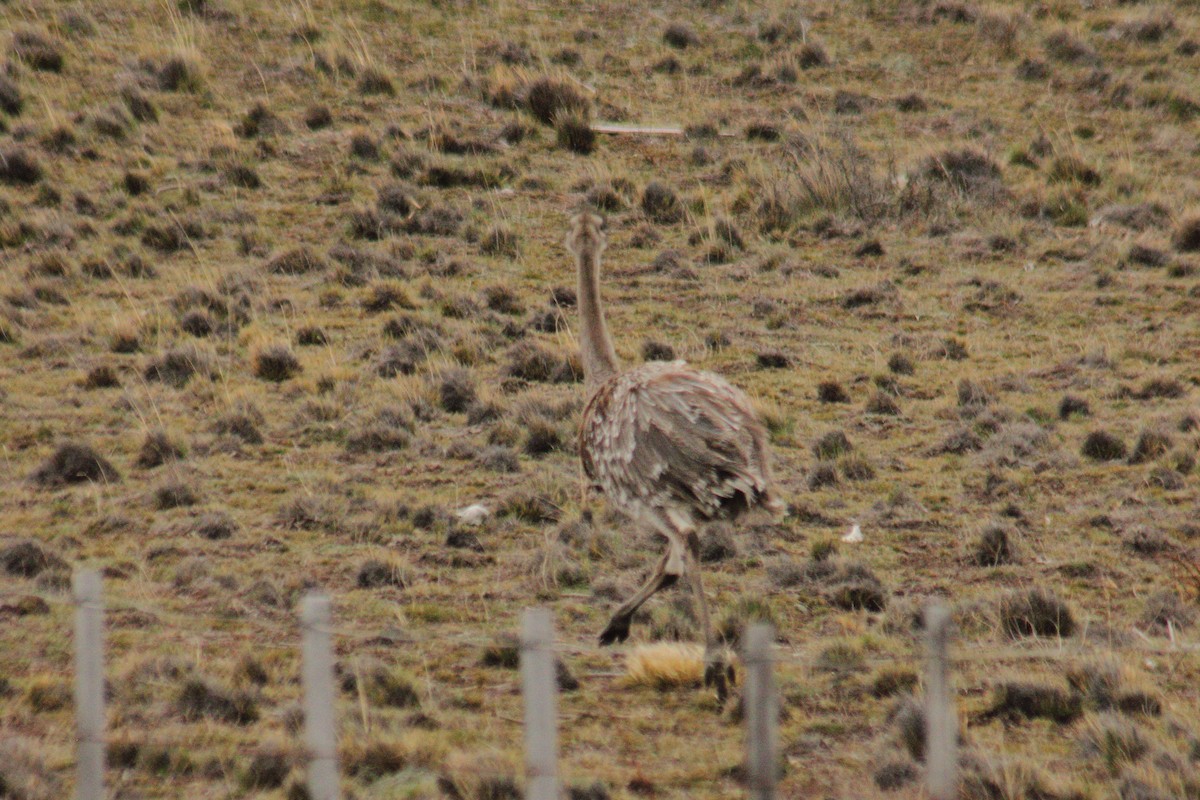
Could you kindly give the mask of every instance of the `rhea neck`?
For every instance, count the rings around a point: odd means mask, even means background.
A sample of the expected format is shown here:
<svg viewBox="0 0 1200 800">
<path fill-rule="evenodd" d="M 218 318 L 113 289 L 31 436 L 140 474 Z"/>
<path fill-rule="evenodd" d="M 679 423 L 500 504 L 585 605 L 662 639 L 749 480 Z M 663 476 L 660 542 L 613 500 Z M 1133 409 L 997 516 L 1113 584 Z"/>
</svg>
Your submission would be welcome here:
<svg viewBox="0 0 1200 800">
<path fill-rule="evenodd" d="M 604 315 L 600 293 L 600 251 L 597 242 L 589 242 L 577 251 L 578 273 L 578 300 L 581 330 L 581 352 L 586 386 L 589 391 L 593 390 L 605 381 L 617 374 L 618 366 L 615 352 Z"/>
</svg>

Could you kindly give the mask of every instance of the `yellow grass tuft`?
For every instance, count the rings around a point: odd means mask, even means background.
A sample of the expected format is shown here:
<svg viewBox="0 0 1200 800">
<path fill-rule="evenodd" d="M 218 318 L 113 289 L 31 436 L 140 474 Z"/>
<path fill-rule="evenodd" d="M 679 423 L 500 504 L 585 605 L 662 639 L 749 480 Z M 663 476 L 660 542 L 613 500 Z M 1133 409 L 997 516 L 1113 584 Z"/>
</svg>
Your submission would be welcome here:
<svg viewBox="0 0 1200 800">
<path fill-rule="evenodd" d="M 626 661 L 627 683 L 631 686 L 648 686 L 659 689 L 683 686 L 696 686 L 701 683 L 704 671 L 703 647 L 696 644 L 672 642 L 657 643 L 637 646 L 629 654 Z"/>
</svg>

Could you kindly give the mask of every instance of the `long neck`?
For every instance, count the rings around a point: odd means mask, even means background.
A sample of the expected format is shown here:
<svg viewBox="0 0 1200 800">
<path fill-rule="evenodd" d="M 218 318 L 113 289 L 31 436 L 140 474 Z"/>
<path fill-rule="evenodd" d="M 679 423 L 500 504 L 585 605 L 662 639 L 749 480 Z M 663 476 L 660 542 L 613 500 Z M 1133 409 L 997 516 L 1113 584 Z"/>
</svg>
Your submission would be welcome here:
<svg viewBox="0 0 1200 800">
<path fill-rule="evenodd" d="M 599 282 L 599 252 L 593 247 L 584 247 L 578 253 L 578 300 L 580 316 L 581 354 L 587 388 L 593 389 L 618 372 L 618 363 L 603 312 Z"/>
</svg>

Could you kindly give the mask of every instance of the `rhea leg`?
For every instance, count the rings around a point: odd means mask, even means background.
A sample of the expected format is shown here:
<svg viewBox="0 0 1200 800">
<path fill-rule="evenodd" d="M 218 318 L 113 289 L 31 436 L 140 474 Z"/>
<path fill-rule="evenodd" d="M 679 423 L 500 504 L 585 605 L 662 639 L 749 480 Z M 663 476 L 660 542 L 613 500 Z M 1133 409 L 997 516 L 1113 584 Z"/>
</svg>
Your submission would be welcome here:
<svg viewBox="0 0 1200 800">
<path fill-rule="evenodd" d="M 628 638 L 630 623 L 633 615 L 647 600 L 661 589 L 671 586 L 677 581 L 682 570 L 682 564 L 673 542 L 671 542 L 656 566 L 653 573 L 641 589 L 616 610 L 605 629 L 600 635 L 600 642 L 602 646 L 624 641 Z"/>
<path fill-rule="evenodd" d="M 705 637 L 705 663 L 704 684 L 715 688 L 718 700 L 723 702 L 728 694 L 728 686 L 734 679 L 733 668 L 726 660 L 721 646 L 714 633 L 709 615 L 700 572 L 699 557 L 699 539 L 695 531 L 688 533 L 685 554 L 685 570 L 688 576 L 697 612 Z"/>
</svg>

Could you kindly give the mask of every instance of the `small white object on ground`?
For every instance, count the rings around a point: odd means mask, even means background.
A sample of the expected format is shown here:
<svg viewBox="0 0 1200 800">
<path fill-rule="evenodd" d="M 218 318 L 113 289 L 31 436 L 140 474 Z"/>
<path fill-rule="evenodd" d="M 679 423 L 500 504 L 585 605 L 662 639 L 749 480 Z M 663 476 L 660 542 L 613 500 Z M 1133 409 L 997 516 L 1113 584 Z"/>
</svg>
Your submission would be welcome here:
<svg viewBox="0 0 1200 800">
<path fill-rule="evenodd" d="M 485 506 L 481 504 L 474 504 L 456 511 L 456 517 L 460 523 L 470 526 L 480 526 L 490 515 L 490 510 Z"/>
<path fill-rule="evenodd" d="M 853 543 L 858 543 L 864 541 L 864 536 L 858 523 L 854 523 L 849 533 L 842 537 L 842 542 Z"/>
</svg>

